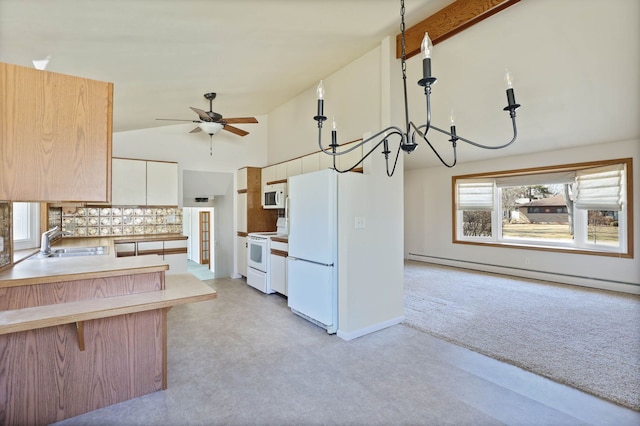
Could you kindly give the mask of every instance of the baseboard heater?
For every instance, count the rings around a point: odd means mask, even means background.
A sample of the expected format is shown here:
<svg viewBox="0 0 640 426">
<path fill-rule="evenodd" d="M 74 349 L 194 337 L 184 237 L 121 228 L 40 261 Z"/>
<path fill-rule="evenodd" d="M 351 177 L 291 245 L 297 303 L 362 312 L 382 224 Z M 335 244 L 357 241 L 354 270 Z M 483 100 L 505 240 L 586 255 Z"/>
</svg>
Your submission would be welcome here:
<svg viewBox="0 0 640 426">
<path fill-rule="evenodd" d="M 566 283 L 558 280 L 558 276 L 576 280 L 586 280 L 616 286 L 632 286 L 634 290 L 615 288 L 607 288 L 593 285 L 597 288 L 603 288 L 607 290 L 611 290 L 637 294 L 640 292 L 640 285 L 635 283 L 591 277 L 563 273 L 542 271 L 524 268 L 463 260 L 415 253 L 409 253 L 408 256 L 427 260 L 431 259 L 432 263 L 445 264 L 444 262 L 459 264 L 475 265 L 480 267 L 501 269 L 504 270 L 519 271 L 523 273 L 530 274 L 525 278 L 531 278 L 531 275 L 549 277 L 547 278 L 537 278 L 539 279 L 567 284 L 576 284 L 574 283 Z M 495 272 L 482 269 L 469 266 L 469 269 L 481 270 L 487 272 Z M 515 271 L 513 275 L 520 276 Z"/>
</svg>

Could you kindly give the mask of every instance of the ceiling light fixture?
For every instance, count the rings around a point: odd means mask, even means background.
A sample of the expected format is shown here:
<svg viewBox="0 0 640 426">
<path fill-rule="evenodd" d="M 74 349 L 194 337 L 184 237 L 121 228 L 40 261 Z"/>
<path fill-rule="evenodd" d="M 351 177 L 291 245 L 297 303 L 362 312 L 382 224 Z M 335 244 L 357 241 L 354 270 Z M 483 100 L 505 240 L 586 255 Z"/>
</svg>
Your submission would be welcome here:
<svg viewBox="0 0 640 426">
<path fill-rule="evenodd" d="M 395 171 L 399 155 L 401 150 L 409 154 L 415 150 L 418 145 L 416 141 L 416 135 L 428 144 L 442 164 L 448 167 L 454 167 L 457 161 L 456 147 L 458 140 L 479 148 L 495 150 L 505 148 L 515 142 L 517 136 L 516 119 L 516 110 L 520 105 L 516 103 L 512 82 L 512 75 L 507 71 L 505 75 L 506 89 L 508 105 L 502 110 L 509 111 L 513 127 L 513 138 L 508 143 L 497 146 L 483 145 L 460 136 L 456 132 L 455 121 L 452 110 L 450 118 L 450 130 L 446 131 L 431 124 L 431 104 L 430 100 L 431 90 L 437 79 L 431 75 L 431 54 L 434 46 L 426 32 L 420 49 L 423 57 L 423 78 L 418 81 L 418 85 L 424 88 L 426 99 L 426 124 L 418 126 L 409 120 L 406 76 L 405 13 L 404 0 L 401 0 L 401 41 L 402 51 L 401 60 L 404 97 L 404 104 L 406 132 L 396 126 L 390 126 L 348 148 L 338 151 L 337 134 L 337 126 L 334 118 L 332 125 L 332 132 L 331 143 L 328 148 L 323 148 L 321 135 L 323 123 L 328 119 L 324 115 L 324 88 L 321 80 L 317 88 L 317 114 L 314 118 L 318 127 L 318 143 L 322 152 L 333 156 L 333 169 L 341 173 L 350 171 L 357 167 L 382 144 L 386 163 L 387 175 L 392 176 Z M 431 129 L 449 136 L 453 152 L 453 160 L 450 164 L 446 162 L 427 138 L 427 133 Z M 336 166 L 336 157 L 350 152 L 371 141 L 376 141 L 368 152 L 363 152 L 363 157 L 355 164 L 346 170 L 339 170 Z M 400 138 L 395 160 L 390 170 L 389 164 L 389 138 L 395 135 Z"/>
<path fill-rule="evenodd" d="M 208 133 L 210 137 L 210 156 L 212 156 L 212 142 L 213 136 L 219 132 L 220 130 L 224 128 L 224 124 L 220 122 L 209 122 L 203 121 L 198 124 L 199 128 L 206 133 Z"/>
<path fill-rule="evenodd" d="M 212 136 L 218 133 L 224 126 L 222 123 L 218 122 L 200 122 L 198 125 L 203 132 L 210 134 L 208 135 Z"/>
</svg>

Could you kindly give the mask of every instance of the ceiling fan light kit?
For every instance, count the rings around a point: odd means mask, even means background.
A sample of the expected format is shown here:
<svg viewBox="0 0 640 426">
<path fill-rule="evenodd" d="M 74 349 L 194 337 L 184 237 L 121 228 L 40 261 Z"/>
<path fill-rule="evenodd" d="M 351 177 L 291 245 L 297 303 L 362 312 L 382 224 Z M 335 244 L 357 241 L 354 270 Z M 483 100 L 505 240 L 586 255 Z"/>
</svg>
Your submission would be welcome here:
<svg viewBox="0 0 640 426">
<path fill-rule="evenodd" d="M 332 125 L 331 143 L 326 149 L 322 144 L 322 127 L 327 118 L 324 114 L 324 88 L 321 80 L 317 88 L 317 115 L 312 118 L 317 121 L 318 133 L 318 143 L 320 150 L 326 154 L 333 156 L 333 169 L 340 173 L 348 172 L 361 165 L 363 161 L 382 144 L 382 152 L 385 158 L 387 175 L 393 176 L 401 150 L 409 154 L 415 150 L 418 145 L 416 141 L 416 135 L 425 141 L 443 165 L 447 167 L 454 167 L 457 161 L 456 147 L 458 140 L 479 148 L 495 150 L 505 148 L 514 143 L 517 137 L 516 118 L 516 109 L 521 105 L 516 103 L 511 74 L 507 69 L 505 76 L 507 101 L 508 105 L 502 109 L 509 112 L 513 129 L 513 136 L 511 140 L 503 145 L 495 146 L 483 145 L 457 135 L 452 111 L 450 118 L 450 128 L 448 132 L 431 124 L 431 104 L 430 100 L 431 90 L 437 79 L 431 75 L 431 54 L 434 46 L 426 32 L 421 45 L 421 50 L 423 58 L 423 77 L 416 83 L 423 88 L 426 98 L 426 124 L 417 126 L 409 119 L 406 74 L 405 9 L 403 0 L 401 0 L 401 45 L 402 49 L 401 60 L 404 95 L 405 131 L 396 126 L 390 126 L 365 139 L 360 142 L 338 152 L 339 145 L 337 141 L 337 126 L 334 118 Z M 451 162 L 447 163 L 427 138 L 427 132 L 431 129 L 449 136 L 451 144 L 453 158 Z M 340 170 L 336 167 L 336 157 L 350 152 L 374 140 L 370 150 L 362 155 L 361 159 L 348 169 Z M 389 161 L 389 139 L 394 136 L 398 138 L 399 142 L 394 161 L 391 167 Z"/>
<path fill-rule="evenodd" d="M 214 92 L 204 93 L 204 96 L 209 102 L 210 107 L 208 111 L 193 107 L 189 108 L 198 114 L 199 120 L 165 119 L 156 119 L 167 121 L 185 121 L 199 123 L 197 127 L 189 132 L 192 133 L 203 131 L 210 135 L 210 155 L 212 155 L 212 138 L 221 130 L 225 130 L 229 132 L 242 137 L 250 133 L 229 124 L 258 124 L 256 117 L 247 117 L 225 118 L 220 114 L 212 110 L 212 102 L 218 95 Z"/>
<path fill-rule="evenodd" d="M 211 136 L 217 134 L 220 130 L 224 128 L 224 125 L 218 122 L 202 122 L 198 124 L 198 127 L 203 131 Z"/>
</svg>

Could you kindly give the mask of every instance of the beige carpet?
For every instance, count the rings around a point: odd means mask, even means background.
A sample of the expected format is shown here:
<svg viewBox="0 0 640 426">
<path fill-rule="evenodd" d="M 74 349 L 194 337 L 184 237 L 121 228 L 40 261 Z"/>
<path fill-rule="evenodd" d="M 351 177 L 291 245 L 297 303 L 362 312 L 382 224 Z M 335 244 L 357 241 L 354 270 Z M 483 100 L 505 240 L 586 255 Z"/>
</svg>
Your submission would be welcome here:
<svg viewBox="0 0 640 426">
<path fill-rule="evenodd" d="M 598 396 L 640 411 L 640 297 L 624 294 L 478 272 L 407 260 L 405 264 L 405 324 L 446 340 Z"/>
</svg>

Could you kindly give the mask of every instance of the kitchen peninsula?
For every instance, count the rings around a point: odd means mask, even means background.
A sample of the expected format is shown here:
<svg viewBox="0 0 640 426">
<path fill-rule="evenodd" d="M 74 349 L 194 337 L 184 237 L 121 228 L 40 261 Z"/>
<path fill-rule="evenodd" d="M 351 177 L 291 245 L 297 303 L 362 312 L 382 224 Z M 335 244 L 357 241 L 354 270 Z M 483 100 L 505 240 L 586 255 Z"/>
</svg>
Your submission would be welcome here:
<svg viewBox="0 0 640 426">
<path fill-rule="evenodd" d="M 167 388 L 167 312 L 172 306 L 216 298 L 216 292 L 189 273 L 165 275 L 168 265 L 159 256 L 117 257 L 112 243 L 104 255 L 36 259 L 30 258 L 0 272 L 0 424 L 47 424 L 99 408 Z"/>
</svg>

